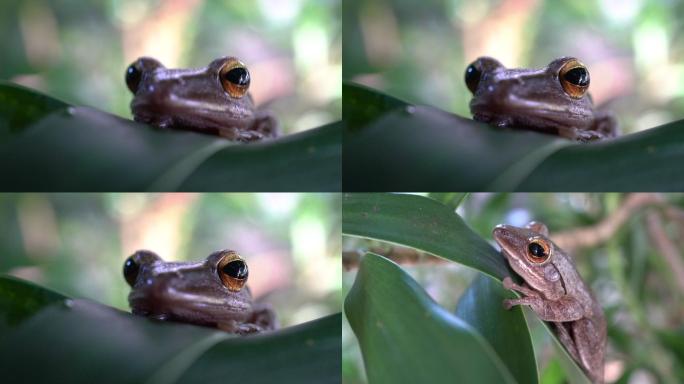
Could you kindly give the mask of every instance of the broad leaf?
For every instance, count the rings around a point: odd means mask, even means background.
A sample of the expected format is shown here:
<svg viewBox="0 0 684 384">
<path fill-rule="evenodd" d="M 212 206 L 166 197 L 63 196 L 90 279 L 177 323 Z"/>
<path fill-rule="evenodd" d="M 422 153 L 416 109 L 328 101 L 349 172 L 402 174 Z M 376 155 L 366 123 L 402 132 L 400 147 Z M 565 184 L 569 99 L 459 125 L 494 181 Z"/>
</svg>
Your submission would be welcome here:
<svg viewBox="0 0 684 384">
<path fill-rule="evenodd" d="M 512 273 L 502 255 L 468 227 L 453 209 L 431 199 L 414 195 L 392 194 L 345 194 L 343 200 L 343 234 L 374 239 L 398 244 L 418 249 L 468 266 L 501 280 Z"/>
<path fill-rule="evenodd" d="M 162 130 L 128 120 L 91 108 L 71 106 L 11 83 L 0 83 L 0 100 L 11 100 L 0 108 L 0 181 L 4 190 L 88 191 L 137 191 L 154 190 L 251 191 L 255 190 L 286 191 L 336 191 L 341 189 L 341 122 L 259 143 L 241 144 L 213 136 L 175 130 Z"/>
<path fill-rule="evenodd" d="M 434 302 L 418 284 L 398 266 L 384 258 L 373 254 L 366 254 L 359 268 L 355 282 L 345 301 L 345 312 L 360 343 L 369 383 L 399 382 L 416 383 L 451 383 L 455 382 L 478 383 L 512 383 L 517 382 L 504 363 L 485 339 L 472 327 Z M 534 371 L 525 377 L 534 376 Z M 519 321 L 523 318 L 518 313 Z"/>
<path fill-rule="evenodd" d="M 519 307 L 512 310 L 504 310 L 502 303 L 504 299 L 515 297 L 510 291 L 506 291 L 500 283 L 483 274 L 479 274 L 460 298 L 455 313 L 458 317 L 462 319 L 475 329 L 485 338 L 519 383 L 537 383 L 537 373 L 534 353 L 529 332 L 522 312 Z"/>
<path fill-rule="evenodd" d="M 275 381 L 286 383 L 315 382 L 336 383 L 340 381 L 341 341 L 340 337 L 341 315 L 337 314 L 296 326 L 264 334 L 242 337 L 207 328 L 175 323 L 159 322 L 136 316 L 87 300 L 60 299 L 59 301 L 44 300 L 42 307 L 32 316 L 4 330 L 0 343 L 3 381 L 8 382 L 131 383 L 212 382 L 229 380 L 234 382 L 268 383 Z M 0 290 L 17 289 L 18 295 L 29 301 L 54 294 L 26 282 L 26 287 L 17 287 L 16 280 L 0 278 Z M 2 317 L 22 305 L 19 300 L 3 301 L 0 307 Z"/>
<path fill-rule="evenodd" d="M 684 189 L 684 178 L 680 177 L 684 154 L 684 119 L 642 132 L 598 143 L 583 144 L 527 130 L 500 129 L 430 107 L 401 104 L 393 98 L 368 88 L 346 83 L 343 95 L 345 106 L 352 103 L 358 107 L 345 109 L 346 126 L 344 132 L 343 177 L 346 191 L 500 191 L 523 190 L 546 191 L 629 191 L 640 190 L 663 191 Z M 361 118 L 352 118 L 359 113 Z"/>
</svg>

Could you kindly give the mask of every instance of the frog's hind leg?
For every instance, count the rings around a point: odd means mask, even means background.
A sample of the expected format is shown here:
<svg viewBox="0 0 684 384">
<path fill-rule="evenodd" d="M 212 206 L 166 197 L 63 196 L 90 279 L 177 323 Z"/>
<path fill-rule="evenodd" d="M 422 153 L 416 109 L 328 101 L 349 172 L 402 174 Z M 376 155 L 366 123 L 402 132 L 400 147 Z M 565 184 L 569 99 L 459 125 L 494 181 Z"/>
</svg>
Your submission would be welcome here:
<svg viewBox="0 0 684 384">
<path fill-rule="evenodd" d="M 558 337 L 561 343 L 576 362 L 581 365 L 581 361 L 575 342 L 568 329 L 562 322 L 553 322 L 555 330 Z"/>
<path fill-rule="evenodd" d="M 579 357 L 578 360 L 595 383 L 603 383 L 605 344 L 600 340 L 605 340 L 605 334 L 601 336 L 601 330 L 592 319 L 582 319 L 574 323 L 572 330 Z"/>
</svg>

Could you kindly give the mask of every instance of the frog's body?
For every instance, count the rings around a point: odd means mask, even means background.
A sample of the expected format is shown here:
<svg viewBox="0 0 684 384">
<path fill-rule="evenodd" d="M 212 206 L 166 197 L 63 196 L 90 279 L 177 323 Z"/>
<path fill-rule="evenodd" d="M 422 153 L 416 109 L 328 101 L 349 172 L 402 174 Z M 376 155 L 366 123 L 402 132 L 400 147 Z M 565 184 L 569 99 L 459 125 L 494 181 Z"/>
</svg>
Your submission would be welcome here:
<svg viewBox="0 0 684 384">
<path fill-rule="evenodd" d="M 548 239 L 548 231 L 543 224 L 534 222 L 523 228 L 505 225 L 497 226 L 493 232 L 494 238 L 501 248 L 512 269 L 523 278 L 525 284 L 517 286 L 509 276 L 503 280 L 504 287 L 523 293 L 523 298 L 505 300 L 506 309 L 516 305 L 528 305 L 543 320 L 553 323 L 559 339 L 569 353 L 595 383 L 603 383 L 603 369 L 606 339 L 606 325 L 602 309 L 586 284 L 579 274 L 571 257 Z"/>
<path fill-rule="evenodd" d="M 246 67 L 234 57 L 224 57 L 215 60 L 206 67 L 194 69 L 167 69 L 159 62 L 153 58 L 141 57 L 129 66 L 126 75 L 126 80 L 129 88 L 134 95 L 130 106 L 135 120 L 164 128 L 172 128 L 183 129 L 218 135 L 231 140 L 244 141 L 256 140 L 277 135 L 278 125 L 275 119 L 267 112 L 256 109 L 252 97 L 248 92 L 250 77 Z"/>
<path fill-rule="evenodd" d="M 617 123 L 611 114 L 596 109 L 588 92 L 589 82 L 589 71 L 577 59 L 565 57 L 554 60 L 547 67 L 539 69 L 508 69 L 495 59 L 488 57 L 480 57 L 467 68 L 465 77 L 467 85 L 473 94 L 470 107 L 474 119 L 502 127 L 522 128 L 541 131 L 580 141 L 590 141 L 613 137 L 617 135 Z"/>
<path fill-rule="evenodd" d="M 133 313 L 161 320 L 177 321 L 218 328 L 228 332 L 242 334 L 259 332 L 276 328 L 277 324 L 275 315 L 268 305 L 253 303 L 249 288 L 244 286 L 248 275 L 246 263 L 235 252 L 226 250 L 213 253 L 206 260 L 198 262 L 165 262 L 155 253 L 143 250 L 138 251 L 127 259 L 124 268 L 124 275 L 131 286 L 129 301 Z"/>
</svg>

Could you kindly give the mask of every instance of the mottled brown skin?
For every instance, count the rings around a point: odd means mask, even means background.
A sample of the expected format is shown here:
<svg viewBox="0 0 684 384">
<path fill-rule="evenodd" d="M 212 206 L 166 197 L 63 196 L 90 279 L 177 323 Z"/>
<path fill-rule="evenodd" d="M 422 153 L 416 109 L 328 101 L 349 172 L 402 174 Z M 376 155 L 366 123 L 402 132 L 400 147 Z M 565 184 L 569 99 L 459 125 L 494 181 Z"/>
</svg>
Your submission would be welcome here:
<svg viewBox="0 0 684 384">
<path fill-rule="evenodd" d="M 523 298 L 504 300 L 504 306 L 508 309 L 516 305 L 527 305 L 543 320 L 553 323 L 557 336 L 568 352 L 594 383 L 603 383 L 603 371 L 606 342 L 606 325 L 602 309 L 589 288 L 579 274 L 571 257 L 550 241 L 547 228 L 541 223 L 532 222 L 525 228 L 503 225 L 497 226 L 493 232 L 494 239 L 500 246 L 511 267 L 525 282 L 519 286 L 508 276 L 503 281 L 504 287 L 521 293 Z M 530 257 L 528 245 L 532 242 L 544 242 L 549 245 L 548 258 L 542 262 Z"/>
<path fill-rule="evenodd" d="M 539 69 L 507 69 L 496 59 L 489 57 L 480 57 L 470 65 L 480 69 L 482 73 L 474 91 L 470 106 L 473 119 L 501 127 L 518 128 L 540 131 L 583 142 L 615 137 L 617 133 L 617 124 L 615 118 L 609 113 L 595 109 L 591 98 L 588 92 L 579 98 L 573 98 L 564 89 L 559 80 L 559 71 L 566 62 L 577 59 L 565 57 L 554 60 L 546 67 Z"/>
<path fill-rule="evenodd" d="M 215 60 L 206 67 L 193 69 L 169 69 L 153 58 L 141 57 L 132 64 L 141 70 L 142 74 L 131 104 L 131 108 L 135 121 L 146 123 L 162 128 L 170 128 L 195 131 L 219 136 L 236 141 L 253 141 L 277 136 L 278 124 L 275 118 L 267 111 L 258 110 L 255 106 L 251 95 L 247 93 L 239 97 L 231 96 L 224 88 L 219 77 L 220 69 L 230 60 L 237 60 L 232 57 L 223 57 Z"/>
<path fill-rule="evenodd" d="M 167 321 L 175 321 L 217 328 L 231 333 L 242 334 L 256 333 L 277 328 L 276 316 L 270 306 L 253 302 L 249 288 L 245 286 L 237 292 L 229 290 L 222 281 L 217 272 L 217 264 L 227 250 L 214 252 L 203 261 L 197 262 L 165 262 L 152 251 L 139 250 L 131 257 L 140 267 L 129 296 L 129 303 L 134 314 Z"/>
</svg>

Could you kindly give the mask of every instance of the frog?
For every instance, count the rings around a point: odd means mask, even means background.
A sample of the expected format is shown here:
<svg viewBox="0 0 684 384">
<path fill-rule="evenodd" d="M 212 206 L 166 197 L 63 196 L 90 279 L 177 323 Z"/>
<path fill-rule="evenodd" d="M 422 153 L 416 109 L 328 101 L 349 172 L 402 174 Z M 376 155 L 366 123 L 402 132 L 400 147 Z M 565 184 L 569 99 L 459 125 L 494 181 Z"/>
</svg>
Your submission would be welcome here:
<svg viewBox="0 0 684 384">
<path fill-rule="evenodd" d="M 253 302 L 250 289 L 246 285 L 249 272 L 246 262 L 236 251 L 226 249 L 211 253 L 205 260 L 194 262 L 166 262 L 154 252 L 147 250 L 138 250 L 124 261 L 123 274 L 131 289 L 128 299 L 133 314 L 161 321 L 175 321 L 219 329 L 232 334 L 245 335 L 273 330 L 278 327 L 276 314 L 268 304 Z"/>
<path fill-rule="evenodd" d="M 194 131 L 218 136 L 237 142 L 248 142 L 276 137 L 279 129 L 277 120 L 270 112 L 256 108 L 252 97 L 248 90 L 251 82 L 251 77 L 247 66 L 236 57 L 226 56 L 213 60 L 207 67 L 188 69 L 168 69 L 159 61 L 150 57 L 140 57 L 126 68 L 125 81 L 133 96 L 130 106 L 135 121 L 152 125 L 161 128 L 169 128 Z"/>
<path fill-rule="evenodd" d="M 618 135 L 618 124 L 612 113 L 595 108 L 588 90 L 590 83 L 590 75 L 586 66 L 575 57 L 561 57 L 552 61 L 545 67 L 539 69 L 507 68 L 494 58 L 485 56 L 477 59 L 467 67 L 464 76 L 466 85 L 473 96 L 469 105 L 474 120 L 501 127 L 539 131 L 583 143 L 613 138 Z"/>
<path fill-rule="evenodd" d="M 603 310 L 587 284 L 580 275 L 571 256 L 550 241 L 548 229 L 544 223 L 532 221 L 524 227 L 508 225 L 498 225 L 493 230 L 493 237 L 511 268 L 524 280 L 521 285 L 515 283 L 511 276 L 506 276 L 502 282 L 505 289 L 511 290 L 523 294 L 520 298 L 503 300 L 503 306 L 507 309 L 520 305 L 528 306 L 543 320 L 550 323 L 560 342 L 571 356 L 594 383 L 602 383 L 605 351 L 606 347 L 606 324 Z"/>
</svg>

